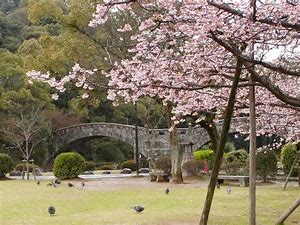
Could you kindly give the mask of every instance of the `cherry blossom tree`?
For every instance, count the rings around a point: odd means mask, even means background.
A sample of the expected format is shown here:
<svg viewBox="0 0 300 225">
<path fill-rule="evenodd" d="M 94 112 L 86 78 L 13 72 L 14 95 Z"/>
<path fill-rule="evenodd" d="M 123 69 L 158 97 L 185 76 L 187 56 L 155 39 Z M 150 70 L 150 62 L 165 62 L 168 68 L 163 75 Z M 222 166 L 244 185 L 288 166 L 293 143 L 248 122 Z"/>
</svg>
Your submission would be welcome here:
<svg viewBox="0 0 300 225">
<path fill-rule="evenodd" d="M 125 10 L 138 6 L 150 13 L 149 17 L 141 19 L 139 28 L 131 38 L 136 45 L 128 50 L 132 57 L 115 63 L 110 70 L 101 72 L 109 78 L 108 98 L 117 103 L 120 98 L 127 102 L 131 101 L 135 102 L 143 96 L 159 97 L 165 105 L 172 105 L 171 114 L 171 137 L 175 137 L 176 125 L 188 115 L 201 118 L 202 113 L 212 115 L 214 120 L 224 118 L 223 127 L 216 144 L 215 163 L 212 173 L 205 205 L 202 214 L 200 224 L 207 224 L 210 209 L 228 131 L 232 115 L 248 112 L 249 104 L 249 86 L 255 86 L 257 124 L 258 134 L 275 133 L 284 136 L 291 140 L 296 140 L 300 138 L 300 68 L 291 68 L 288 62 L 280 59 L 288 57 L 299 63 L 300 7 L 296 1 L 272 0 L 253 2 L 246 0 L 237 1 L 231 0 L 191 0 L 185 1 L 163 0 L 150 1 L 128 0 L 118 1 L 111 1 L 99 3 L 90 23 L 92 27 L 101 26 L 118 11 Z M 33 79 L 38 79 L 48 83 L 60 91 L 64 91 L 64 85 L 71 80 L 75 81 L 77 86 L 87 90 L 94 88 L 89 81 L 89 77 L 93 75 L 93 70 L 86 70 L 76 64 L 68 75 L 60 80 L 56 80 L 46 73 L 34 71 L 29 72 L 28 76 Z M 119 29 L 121 33 L 130 33 L 133 29 L 129 23 Z M 175 151 L 180 151 L 178 142 L 174 141 L 173 147 Z M 269 60 L 273 52 L 277 52 L 277 60 Z M 249 132 L 241 127 L 241 132 Z M 253 81 L 248 81 L 251 75 Z M 87 93 L 83 97 L 89 97 Z M 214 123 L 212 119 L 210 126 Z"/>
</svg>

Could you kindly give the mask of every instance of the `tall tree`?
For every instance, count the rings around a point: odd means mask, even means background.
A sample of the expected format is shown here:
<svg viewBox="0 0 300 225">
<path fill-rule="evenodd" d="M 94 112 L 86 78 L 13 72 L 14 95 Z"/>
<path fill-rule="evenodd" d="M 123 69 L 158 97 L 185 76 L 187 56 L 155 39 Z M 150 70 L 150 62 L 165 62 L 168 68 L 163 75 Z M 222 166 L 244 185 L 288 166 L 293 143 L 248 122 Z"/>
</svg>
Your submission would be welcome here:
<svg viewBox="0 0 300 225">
<path fill-rule="evenodd" d="M 139 32 L 130 38 L 136 41 L 136 45 L 129 49 L 133 56 L 118 63 L 105 75 L 110 78 L 109 85 L 108 98 L 117 102 L 121 97 L 127 101 L 134 101 L 143 96 L 157 96 L 166 104 L 171 101 L 174 105 L 172 112 L 173 128 L 187 115 L 194 115 L 208 111 L 216 114 L 216 119 L 225 117 L 226 122 L 218 144 L 215 164 L 200 224 L 207 224 L 212 198 L 223 150 L 223 142 L 229 127 L 234 97 L 227 91 L 236 92 L 234 85 L 239 89 L 235 99 L 236 114 L 247 111 L 249 106 L 248 95 L 248 87 L 254 85 L 248 81 L 248 72 L 252 75 L 255 80 L 257 102 L 255 106 L 259 117 L 256 122 L 260 128 L 257 133 L 273 132 L 287 134 L 288 138 L 299 139 L 299 109 L 300 105 L 299 92 L 299 70 L 289 69 L 286 64 L 280 61 L 270 62 L 266 56 L 274 49 L 281 47 L 286 51 L 282 54 L 296 55 L 298 43 L 295 39 L 299 34 L 300 26 L 298 21 L 299 7 L 287 1 L 280 0 L 269 4 L 262 2 L 256 10 L 256 21 L 252 22 L 252 10 L 249 6 L 249 1 L 217 1 L 211 0 L 203 1 L 149 1 L 130 0 L 126 1 L 111 1 L 107 3 L 99 3 L 90 25 L 94 26 L 106 24 L 116 12 L 131 9 L 139 5 L 145 10 L 153 12 L 152 16 L 142 19 L 138 27 Z M 51 85 L 60 89 L 70 80 L 80 81 L 84 77 L 84 83 L 89 83 L 90 72 L 77 65 L 74 70 L 66 78 L 56 82 Z M 41 77 L 45 74 L 33 71 L 27 74 L 32 78 L 36 78 L 48 82 L 49 80 Z M 119 31 L 127 34 L 131 32 L 132 28 L 130 23 L 126 23 Z M 258 49 L 253 59 L 250 47 L 254 40 Z M 239 85 L 234 77 L 241 70 Z"/>
<path fill-rule="evenodd" d="M 14 146 L 17 150 L 18 149 L 26 163 L 27 179 L 29 179 L 29 161 L 32 154 L 37 145 L 46 140 L 50 136 L 51 132 L 51 128 L 49 122 L 44 119 L 41 115 L 41 111 L 36 108 L 27 109 L 22 106 L 15 105 L 19 110 L 13 117 L 9 117 L 7 120 L 3 121 L 0 132 L 2 137 L 10 146 Z"/>
</svg>

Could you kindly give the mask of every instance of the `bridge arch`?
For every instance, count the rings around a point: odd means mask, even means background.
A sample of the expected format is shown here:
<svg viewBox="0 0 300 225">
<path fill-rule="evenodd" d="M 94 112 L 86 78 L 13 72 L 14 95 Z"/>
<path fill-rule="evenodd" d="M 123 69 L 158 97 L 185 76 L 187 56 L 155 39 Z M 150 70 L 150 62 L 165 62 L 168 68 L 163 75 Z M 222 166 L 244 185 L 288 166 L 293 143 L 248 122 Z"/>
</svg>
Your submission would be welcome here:
<svg viewBox="0 0 300 225">
<path fill-rule="evenodd" d="M 87 139 L 91 139 L 99 137 L 108 137 L 116 139 L 124 142 L 134 147 L 135 145 L 135 127 L 130 125 L 111 123 L 81 123 L 83 124 L 78 124 L 66 127 L 56 130 L 54 134 L 55 146 L 56 151 L 70 144 L 79 140 Z M 143 142 L 142 137 L 145 136 L 145 128 L 139 126 L 139 136 Z M 144 150 L 142 145 L 140 149 L 142 154 L 144 154 Z"/>
<path fill-rule="evenodd" d="M 134 147 L 135 145 L 135 126 L 122 124 L 110 123 L 84 123 L 66 127 L 56 130 L 54 135 L 55 149 L 56 151 L 69 144 L 78 140 L 83 139 L 101 137 L 108 137 L 120 140 Z M 169 131 L 168 129 L 150 129 L 143 127 L 138 127 L 139 149 L 141 154 L 148 158 L 157 159 L 161 156 L 170 154 Z M 211 140 L 205 129 L 199 126 L 194 127 L 184 128 L 178 128 L 178 134 L 180 143 L 188 149 L 187 143 L 193 143 L 192 147 L 191 145 L 192 150 L 196 150 L 209 141 Z M 248 126 L 248 122 L 247 118 L 237 118 L 232 121 L 230 132 L 231 133 L 237 132 L 237 127 L 241 126 Z M 221 120 L 217 125 L 218 129 L 221 130 L 222 122 Z"/>
</svg>

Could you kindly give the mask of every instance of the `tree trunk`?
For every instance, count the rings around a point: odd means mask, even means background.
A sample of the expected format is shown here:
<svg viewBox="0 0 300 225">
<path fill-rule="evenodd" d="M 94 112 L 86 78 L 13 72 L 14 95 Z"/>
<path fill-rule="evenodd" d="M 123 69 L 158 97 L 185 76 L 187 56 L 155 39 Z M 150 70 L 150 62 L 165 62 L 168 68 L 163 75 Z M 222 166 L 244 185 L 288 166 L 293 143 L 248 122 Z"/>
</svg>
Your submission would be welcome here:
<svg viewBox="0 0 300 225">
<path fill-rule="evenodd" d="M 29 156 L 30 158 L 29 153 L 29 149 L 28 142 L 26 139 L 25 143 L 25 147 L 26 157 L 26 164 L 27 176 L 27 180 L 29 180 Z"/>
<path fill-rule="evenodd" d="M 170 134 L 171 152 L 171 159 L 172 171 L 171 169 L 172 177 L 172 182 L 177 183 L 183 183 L 182 171 L 181 167 L 182 157 L 182 149 L 180 146 L 178 141 L 177 130 L 176 125 Z"/>
<path fill-rule="evenodd" d="M 215 115 L 211 113 L 204 113 L 205 115 L 204 119 L 202 119 L 199 123 L 199 125 L 205 129 L 209 136 L 211 140 L 213 151 L 216 152 L 220 137 L 220 135 L 217 128 L 215 123 L 214 122 Z"/>
<path fill-rule="evenodd" d="M 29 158 L 27 158 L 26 161 L 26 166 L 27 176 L 26 174 L 27 180 L 29 180 L 29 170 L 30 172 L 29 167 Z"/>
<path fill-rule="evenodd" d="M 172 130 L 170 133 L 170 142 L 171 162 L 171 166 L 172 182 L 177 183 L 183 183 L 183 180 L 181 167 L 182 155 L 182 150 L 180 146 L 178 138 L 177 129 L 176 125 L 174 125 L 171 119 L 171 113 L 172 107 L 170 103 L 167 106 L 167 114 L 169 122 L 169 126 L 174 128 Z"/>
<path fill-rule="evenodd" d="M 250 150 L 249 171 L 250 175 L 249 194 L 249 224 L 251 225 L 255 225 L 256 223 L 256 122 L 255 101 L 255 87 L 250 85 L 249 90 L 249 98 L 250 104 L 249 108 L 250 114 Z M 252 76 L 251 75 L 250 82 L 254 85 L 254 81 Z M 264 176 L 264 182 L 266 182 L 266 176 Z"/>
<path fill-rule="evenodd" d="M 298 198 L 283 214 L 276 220 L 275 225 L 278 225 L 283 224 L 283 223 L 288 217 L 300 204 L 300 198 Z"/>
<path fill-rule="evenodd" d="M 222 130 L 219 142 L 215 156 L 214 164 L 210 181 L 207 193 L 204 207 L 202 213 L 200 221 L 200 225 L 207 225 L 210 210 L 216 185 L 220 167 L 222 158 L 223 156 L 223 152 L 227 139 L 228 132 L 230 127 L 231 118 L 233 113 L 234 104 L 237 90 L 239 80 L 241 72 L 241 61 L 239 58 L 237 61 L 236 69 L 231 89 L 229 98 L 224 117 L 224 121 L 222 126 Z"/>
<path fill-rule="evenodd" d="M 256 225 L 256 146 L 256 122 L 255 99 L 255 81 L 254 77 L 250 74 L 249 81 L 253 85 L 249 87 L 249 102 L 250 124 L 250 145 L 249 174 L 250 178 L 249 189 L 249 225 Z M 256 0 L 251 0 L 250 2 L 250 6 L 252 9 L 252 18 L 255 23 L 256 17 Z M 253 39 L 252 42 L 250 46 L 250 50 L 252 51 L 251 56 L 254 60 L 254 55 L 255 43 Z M 254 31 L 252 27 L 251 28 L 251 32 L 254 33 Z M 264 176 L 264 182 L 266 182 L 266 176 Z M 255 70 L 254 66 L 252 66 L 253 70 Z"/>
</svg>

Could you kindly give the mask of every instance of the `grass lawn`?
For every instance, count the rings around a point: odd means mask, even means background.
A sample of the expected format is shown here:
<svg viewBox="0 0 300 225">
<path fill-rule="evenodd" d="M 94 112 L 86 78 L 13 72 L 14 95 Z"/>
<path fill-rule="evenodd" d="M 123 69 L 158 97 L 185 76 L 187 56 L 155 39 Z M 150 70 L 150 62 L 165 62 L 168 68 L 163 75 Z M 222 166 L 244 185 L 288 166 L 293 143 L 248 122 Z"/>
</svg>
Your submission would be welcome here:
<svg viewBox="0 0 300 225">
<path fill-rule="evenodd" d="M 89 181 L 84 188 L 68 188 L 65 181 L 59 188 L 47 187 L 45 182 L 38 186 L 34 181 L 6 180 L 8 181 L 0 181 L 0 225 L 7 225 L 109 225 L 187 225 L 198 224 L 199 218 L 206 193 L 206 187 L 181 188 L 172 188 L 169 195 L 164 194 L 164 189 L 160 188 L 149 189 L 138 187 L 138 179 L 136 188 L 115 190 L 88 190 Z M 211 212 L 209 224 L 216 225 L 242 225 L 248 223 L 248 188 L 234 187 L 231 194 L 226 194 L 226 187 L 221 187 L 221 189 L 216 189 L 213 205 Z M 293 202 L 300 197 L 300 189 L 297 187 L 289 187 L 286 191 L 282 191 L 282 187 L 273 187 L 261 186 L 257 188 L 257 225 L 264 225 L 273 224 L 277 217 Z M 300 207 L 287 220 L 286 224 L 300 224 Z M 130 207 L 136 204 L 145 205 L 145 211 L 140 214 L 134 213 Z M 47 210 L 50 205 L 55 206 L 57 211 L 56 216 L 49 216 Z M 124 185 L 120 182 L 120 186 Z"/>
</svg>

